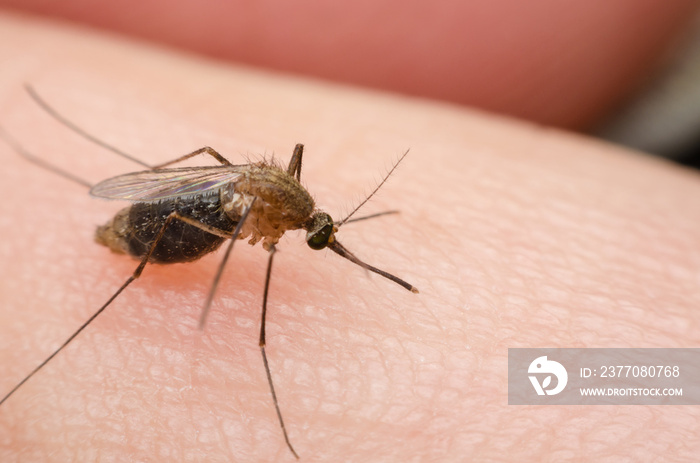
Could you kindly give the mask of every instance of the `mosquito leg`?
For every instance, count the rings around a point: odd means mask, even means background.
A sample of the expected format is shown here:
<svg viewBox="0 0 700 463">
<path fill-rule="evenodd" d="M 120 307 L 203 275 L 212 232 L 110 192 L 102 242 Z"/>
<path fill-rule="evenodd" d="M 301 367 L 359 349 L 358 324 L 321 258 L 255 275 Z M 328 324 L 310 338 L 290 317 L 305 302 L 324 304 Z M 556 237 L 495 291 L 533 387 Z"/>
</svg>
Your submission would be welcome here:
<svg viewBox="0 0 700 463">
<path fill-rule="evenodd" d="M 101 140 L 85 131 L 64 116 L 44 100 L 31 85 L 25 83 L 25 89 L 33 100 L 45 111 L 56 120 L 74 132 L 86 139 L 124 158 L 150 169 L 158 169 L 190 158 L 203 153 L 209 154 L 219 162 L 224 165 L 231 165 L 231 163 L 213 149 L 209 147 L 204 147 L 187 154 L 171 161 L 154 166 L 152 166 L 123 151 Z"/>
<path fill-rule="evenodd" d="M 94 185 L 81 178 L 76 176 L 71 173 L 43 160 L 25 149 L 0 126 L 0 138 L 4 139 L 7 144 L 19 155 L 26 160 L 48 171 L 80 185 L 90 188 Z"/>
<path fill-rule="evenodd" d="M 42 98 L 39 95 L 31 85 L 25 84 L 25 89 L 33 100 L 46 112 L 56 120 L 74 132 L 86 139 L 122 157 L 140 165 L 150 168 L 148 164 L 95 137 L 82 129 L 74 123 L 65 117 L 50 105 Z"/>
<path fill-rule="evenodd" d="M 62 350 L 106 309 L 129 284 L 136 279 L 133 275 L 126 280 L 126 281 L 99 310 L 98 310 L 84 323 L 57 349 L 47 358 L 42 362 L 30 373 L 1 399 L 0 400 L 0 406 L 15 392 L 40 370 Z"/>
<path fill-rule="evenodd" d="M 301 168 L 304 145 L 302 144 L 297 144 L 294 149 L 293 154 L 290 160 L 288 165 L 287 172 L 290 176 L 296 177 L 297 181 L 300 181 Z"/>
<path fill-rule="evenodd" d="M 279 406 L 275 391 L 272 380 L 272 378 L 264 346 L 261 346 L 261 351 L 265 370 L 273 399 L 274 404 L 280 425 L 282 429 L 284 438 L 287 445 L 289 449 L 294 456 L 298 461 L 299 457 L 294 449 L 289 439 Z"/>
<path fill-rule="evenodd" d="M 269 288 L 271 277 L 271 270 L 276 249 L 273 244 L 269 250 L 269 257 L 264 288 L 262 314 L 261 319 L 261 326 L 259 344 L 261 351 L 265 370 L 273 401 L 286 444 L 295 458 L 299 459 L 298 455 L 294 449 L 289 439 L 285 425 L 282 416 L 274 386 L 265 349 L 266 341 L 265 329 L 266 323 L 266 316 Z"/>
<path fill-rule="evenodd" d="M 260 332 L 259 343 L 260 347 L 264 348 L 266 344 L 266 314 L 270 280 L 271 280 L 271 270 L 273 262 L 274 255 L 276 251 L 276 247 L 272 245 L 269 250 L 269 257 L 266 275 L 263 298 L 263 302 L 261 320 L 261 328 Z"/>
<path fill-rule="evenodd" d="M 181 220 L 189 224 L 195 223 L 203 229 L 210 232 L 211 227 L 207 227 L 191 219 L 185 218 L 175 212 L 168 216 L 155 238 L 148 251 L 143 257 L 139 265 L 133 273 L 109 299 L 106 303 L 102 306 L 84 323 L 58 348 L 0 400 L 0 405 L 5 402 L 8 398 L 55 357 L 60 352 L 67 346 L 89 325 L 134 281 L 139 278 L 159 242 L 163 237 L 166 230 L 170 223 L 174 220 Z M 224 234 L 228 237 L 225 231 L 218 230 L 217 234 Z"/>
<path fill-rule="evenodd" d="M 153 166 L 149 166 L 149 168 L 154 170 L 163 168 L 176 163 L 181 162 L 195 156 L 202 154 L 207 154 L 211 156 L 220 163 L 228 166 L 233 164 L 211 147 L 206 146 L 201 148 L 170 161 Z"/>
<path fill-rule="evenodd" d="M 199 321 L 199 329 L 203 329 L 214 296 L 225 267 L 233 248 L 234 244 L 241 232 L 243 226 L 254 203 L 255 203 L 256 197 L 255 196 L 249 206 L 245 209 L 233 233 L 230 237 L 230 241 L 228 245 L 223 258 L 218 268 L 205 302 Z"/>
<path fill-rule="evenodd" d="M 286 430 L 277 399 L 265 350 L 265 332 L 267 304 L 273 259 L 276 249 L 273 244 L 269 250 L 269 258 L 266 276 L 263 298 L 263 304 L 261 320 L 261 328 L 259 341 L 265 370 L 279 422 L 282 429 L 285 441 L 293 455 L 298 459 L 298 456 L 291 444 Z M 233 248 L 235 242 L 241 231 L 255 200 L 254 197 L 253 201 L 244 212 L 233 233 L 230 237 L 231 240 L 227 248 L 223 258 L 219 266 L 204 306 L 200 320 L 199 326 L 201 330 L 205 323 L 214 296 L 225 267 Z M 191 219 L 180 216 L 174 213 L 167 219 L 177 219 L 182 220 L 189 224 Z M 208 231 L 202 224 L 198 224 L 203 230 Z"/>
<path fill-rule="evenodd" d="M 279 405 L 273 382 L 265 349 L 265 332 L 267 304 L 273 259 L 276 249 L 273 244 L 269 250 L 269 258 L 265 281 L 261 322 L 261 328 L 259 342 L 265 371 L 273 400 L 274 405 L 283 434 L 286 443 L 289 449 L 296 459 L 300 459 L 292 445 L 288 436 Z M 244 212 L 231 237 L 231 239 L 224 256 L 219 266 L 205 304 L 200 321 L 200 329 L 203 327 L 215 293 L 224 270 L 226 264 L 231 253 L 235 242 L 241 231 L 255 200 L 255 198 Z M 165 227 L 170 220 L 178 219 L 183 220 L 190 224 L 190 219 L 184 218 L 176 213 L 172 213 L 168 218 L 164 226 L 159 235 L 158 239 L 163 237 Z M 149 255 L 153 252 L 154 246 L 149 250 Z M 207 231 L 204 226 L 199 227 Z M 145 267 L 145 261 L 141 263 Z"/>
<path fill-rule="evenodd" d="M 206 232 L 219 237 L 226 239 L 230 239 L 233 235 L 232 233 L 202 223 L 197 220 L 180 214 L 174 211 L 168 218 L 172 217 L 173 220 L 178 220 L 192 226 L 200 229 Z"/>
<path fill-rule="evenodd" d="M 232 251 L 235 242 L 239 235 L 256 199 L 255 196 L 243 213 L 236 227 L 232 233 L 204 224 L 192 218 L 182 215 L 177 212 L 173 212 L 169 215 L 146 256 L 146 261 L 143 261 L 135 273 L 135 278 L 138 278 L 143 269 L 147 260 L 153 252 L 157 243 L 163 236 L 167 227 L 172 221 L 177 220 L 216 236 L 231 240 L 219 266 L 203 308 L 199 323 L 199 328 L 203 329 L 215 293 L 227 262 Z"/>
<path fill-rule="evenodd" d="M 259 345 L 260 345 L 265 370 L 272 396 L 274 405 L 286 444 L 294 456 L 298 459 L 298 455 L 291 444 L 284 423 L 273 383 L 268 361 L 265 350 L 265 325 L 267 304 L 273 259 L 276 249 L 273 244 L 269 250 L 269 258 L 264 289 L 261 328 Z M 202 312 L 199 325 L 201 330 L 204 326 L 211 304 L 225 267 L 233 248 L 235 242 L 238 237 L 255 201 L 255 197 L 253 201 L 244 212 L 233 233 L 230 237 L 231 240 L 227 248 L 223 258 L 218 268 Z M 183 217 L 175 217 L 181 220 Z M 207 230 L 203 227 L 199 227 L 205 230 Z M 169 219 L 174 216 L 172 214 Z"/>
</svg>

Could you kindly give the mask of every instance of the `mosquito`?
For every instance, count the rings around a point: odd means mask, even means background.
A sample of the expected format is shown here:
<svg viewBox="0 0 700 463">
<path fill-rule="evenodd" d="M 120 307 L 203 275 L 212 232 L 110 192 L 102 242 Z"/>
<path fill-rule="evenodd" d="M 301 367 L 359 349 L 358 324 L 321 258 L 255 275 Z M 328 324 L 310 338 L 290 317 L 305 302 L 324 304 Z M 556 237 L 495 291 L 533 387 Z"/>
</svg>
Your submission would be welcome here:
<svg viewBox="0 0 700 463">
<path fill-rule="evenodd" d="M 44 161 L 26 150 L 3 130 L 0 135 L 20 155 L 34 164 L 89 188 L 91 196 L 104 199 L 129 201 L 130 205 L 122 209 L 107 223 L 97 228 L 95 240 L 115 252 L 128 255 L 140 261 L 135 270 L 104 304 L 51 354 L 0 400 L 0 405 L 64 349 L 118 297 L 131 283 L 140 277 L 147 263 L 165 264 L 192 262 L 218 249 L 225 241 L 229 240 L 204 304 L 199 321 L 199 329 L 203 328 L 223 272 L 236 240 L 247 239 L 252 246 L 259 242 L 269 254 L 263 294 L 259 342 L 263 363 L 273 402 L 286 444 L 295 458 L 299 458 L 290 441 L 277 398 L 266 353 L 266 315 L 272 266 L 277 244 L 287 230 L 306 230 L 306 243 L 313 250 L 328 249 L 368 271 L 378 274 L 414 293 L 419 293 L 415 287 L 394 275 L 362 261 L 339 242 L 335 234 L 344 224 L 397 212 L 390 211 L 352 219 L 353 215 L 380 189 L 408 153 L 403 154 L 373 191 L 345 219 L 335 222 L 329 214 L 317 208 L 311 195 L 300 183 L 304 146 L 298 143 L 286 168 L 267 161 L 249 164 L 234 165 L 211 147 L 204 147 L 162 164 L 150 166 L 88 134 L 64 117 L 39 96 L 31 86 L 26 85 L 26 90 L 34 101 L 57 120 L 80 135 L 117 154 L 144 166 L 147 170 L 116 176 L 94 185 Z M 201 154 L 210 155 L 220 165 L 193 167 L 168 167 Z"/>
</svg>

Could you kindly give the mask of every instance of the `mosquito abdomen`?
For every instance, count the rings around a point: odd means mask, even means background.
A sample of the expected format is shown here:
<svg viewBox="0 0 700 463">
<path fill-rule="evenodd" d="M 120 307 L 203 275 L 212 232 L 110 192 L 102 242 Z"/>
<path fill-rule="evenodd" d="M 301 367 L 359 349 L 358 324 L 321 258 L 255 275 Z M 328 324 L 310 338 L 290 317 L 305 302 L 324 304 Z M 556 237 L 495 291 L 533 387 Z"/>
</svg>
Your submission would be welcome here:
<svg viewBox="0 0 700 463">
<path fill-rule="evenodd" d="M 174 212 L 230 234 L 238 223 L 222 210 L 220 196 L 217 191 L 211 194 L 165 200 L 149 203 L 136 203 L 119 211 L 111 221 L 97 229 L 95 237 L 97 242 L 106 246 L 116 252 L 128 254 L 136 258 L 141 258 L 145 255 L 169 216 Z M 155 248 L 149 261 L 153 263 L 178 263 L 194 261 L 216 250 L 226 239 L 178 220 L 173 220 L 166 229 L 162 238 Z"/>
</svg>

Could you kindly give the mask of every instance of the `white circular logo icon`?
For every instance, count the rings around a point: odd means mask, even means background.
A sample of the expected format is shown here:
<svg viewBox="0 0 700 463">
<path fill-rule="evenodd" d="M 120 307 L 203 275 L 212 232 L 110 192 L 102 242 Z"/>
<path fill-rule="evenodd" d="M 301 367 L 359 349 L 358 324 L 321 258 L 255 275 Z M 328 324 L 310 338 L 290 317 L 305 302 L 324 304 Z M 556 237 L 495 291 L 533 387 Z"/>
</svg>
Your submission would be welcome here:
<svg viewBox="0 0 700 463">
<path fill-rule="evenodd" d="M 529 378 L 538 395 L 555 395 L 561 392 L 566 386 L 568 379 L 568 375 L 566 370 L 563 365 L 555 361 L 547 359 L 547 355 L 535 359 L 528 368 Z M 553 374 L 557 380 L 556 387 L 548 389 L 551 385 Z M 531 374 L 546 375 L 543 379 L 542 383 L 539 382 L 538 377 Z"/>
</svg>

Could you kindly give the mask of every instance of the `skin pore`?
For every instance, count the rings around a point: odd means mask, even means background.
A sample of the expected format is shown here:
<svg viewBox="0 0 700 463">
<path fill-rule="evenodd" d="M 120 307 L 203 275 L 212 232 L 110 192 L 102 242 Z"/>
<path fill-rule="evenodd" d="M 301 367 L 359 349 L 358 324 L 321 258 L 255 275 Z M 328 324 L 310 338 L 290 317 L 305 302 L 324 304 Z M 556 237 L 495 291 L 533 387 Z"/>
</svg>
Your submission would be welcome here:
<svg viewBox="0 0 700 463">
<path fill-rule="evenodd" d="M 268 356 L 290 438 L 303 461 L 408 461 L 416 459 L 526 460 L 625 457 L 639 462 L 652 454 L 687 458 L 697 454 L 697 407 L 508 407 L 506 363 L 508 347 L 697 347 L 700 246 L 700 181 L 696 172 L 584 137 L 452 106 L 222 65 L 75 30 L 2 16 L 0 48 L 7 71 L 0 89 L 1 125 L 27 148 L 93 182 L 138 168 L 73 135 L 38 109 L 21 87 L 27 81 L 86 130 L 152 162 L 162 162 L 208 143 L 235 163 L 267 153 L 286 163 L 296 142 L 306 143 L 302 182 L 331 216 L 340 220 L 407 147 L 411 153 L 364 213 L 400 208 L 401 214 L 343 226 L 337 238 L 359 257 L 410 282 L 422 291 L 417 296 L 326 251 L 314 252 L 303 243 L 303 234 L 288 234 L 278 245 L 268 311 Z M 166 461 L 291 461 L 274 414 L 257 344 L 266 252 L 240 241 L 235 248 L 204 332 L 197 329 L 197 319 L 218 261 L 217 253 L 188 265 L 152 266 L 90 328 L 0 408 L 0 461 Z M 91 199 L 85 189 L 27 163 L 2 143 L 0 246 L 0 391 L 8 390 L 79 326 L 131 274 L 137 263 L 92 242 L 93 231 L 124 205 Z M 17 39 L 28 45 L 21 50 L 9 45 Z"/>
</svg>

